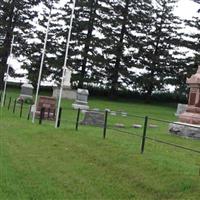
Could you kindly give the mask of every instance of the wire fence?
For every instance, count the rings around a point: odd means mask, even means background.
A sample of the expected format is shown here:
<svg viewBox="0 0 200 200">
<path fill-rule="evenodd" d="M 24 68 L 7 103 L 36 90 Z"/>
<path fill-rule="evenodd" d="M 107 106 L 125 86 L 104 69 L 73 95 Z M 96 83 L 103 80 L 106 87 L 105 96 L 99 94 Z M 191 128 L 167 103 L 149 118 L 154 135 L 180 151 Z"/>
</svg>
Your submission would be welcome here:
<svg viewBox="0 0 200 200">
<path fill-rule="evenodd" d="M 195 136 L 195 139 L 200 139 L 200 126 L 196 126 L 189 124 L 185 124 L 168 120 L 163 119 L 159 119 L 151 117 L 132 114 L 122 111 L 113 111 L 108 109 L 104 110 L 94 109 L 80 109 L 60 108 L 60 114 L 58 124 L 58 128 L 63 125 L 73 125 L 76 131 L 79 131 L 82 126 L 88 126 L 97 128 L 102 129 L 102 138 L 106 139 L 108 135 L 108 131 L 117 133 L 122 134 L 126 134 L 135 137 L 140 138 L 141 143 L 140 148 L 141 155 L 145 150 L 147 144 L 146 143 L 147 140 L 152 142 L 170 146 L 195 153 L 200 153 L 200 149 L 196 148 L 195 150 L 193 143 L 197 142 L 199 143 L 195 146 L 199 146 L 200 140 L 187 140 L 187 145 L 185 145 L 186 142 L 180 137 L 175 136 L 177 135 L 181 135 L 180 130 L 178 133 L 176 129 L 179 125 L 183 130 L 186 126 L 188 132 L 192 132 L 189 135 L 181 134 L 185 137 L 190 137 Z M 24 101 L 20 101 L 14 98 L 5 96 L 3 104 L 5 109 L 14 114 L 20 118 L 25 118 L 28 120 L 30 120 L 32 116 L 32 105 L 25 104 Z M 55 116 L 56 110 L 54 111 L 54 115 L 50 119 L 50 110 L 45 110 L 45 108 L 41 108 L 37 117 L 39 125 L 47 121 L 50 125 L 55 120 Z M 174 134 L 170 134 L 170 127 L 172 127 L 175 126 Z M 0 93 L 0 103 L 1 101 L 1 95 Z"/>
</svg>

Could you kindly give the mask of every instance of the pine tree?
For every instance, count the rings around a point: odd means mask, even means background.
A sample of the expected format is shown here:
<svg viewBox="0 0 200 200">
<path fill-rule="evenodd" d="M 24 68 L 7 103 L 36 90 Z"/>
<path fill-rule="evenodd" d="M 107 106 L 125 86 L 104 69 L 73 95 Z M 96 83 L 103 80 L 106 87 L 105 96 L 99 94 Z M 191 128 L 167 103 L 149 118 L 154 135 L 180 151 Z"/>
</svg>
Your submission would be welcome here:
<svg viewBox="0 0 200 200">
<path fill-rule="evenodd" d="M 98 50 L 101 46 L 100 39 L 98 35 L 98 18 L 97 9 L 98 11 L 100 6 L 99 4 L 100 0 L 88 0 L 90 1 L 82 0 L 78 0 L 76 4 L 75 14 L 72 31 L 70 46 L 68 61 L 68 67 L 73 68 L 72 83 L 73 86 L 82 88 L 88 84 L 98 82 L 95 73 L 97 67 L 95 66 L 100 65 L 100 61 L 102 56 Z M 69 8 L 70 5 L 66 4 L 64 9 L 62 10 L 63 14 L 58 19 L 64 21 L 65 25 L 64 25 L 63 29 L 58 30 L 58 34 L 60 39 L 62 40 L 62 44 L 59 45 L 58 50 L 60 56 L 57 56 L 57 62 L 62 64 L 65 52 L 63 51 L 65 48 L 68 32 L 69 19 L 71 12 Z M 60 67 L 58 66 L 59 73 L 54 74 L 54 78 L 59 81 L 60 77 Z"/>
<path fill-rule="evenodd" d="M 148 97 L 151 96 L 152 92 L 156 90 L 162 90 L 166 85 L 169 76 L 173 73 L 174 63 L 173 51 L 175 50 L 178 41 L 179 35 L 178 33 L 180 21 L 178 17 L 174 16 L 173 11 L 174 6 L 176 1 L 172 0 L 168 1 L 169 0 L 155 0 L 155 6 L 149 16 L 150 22 L 148 26 L 148 31 L 145 29 L 141 30 L 142 37 L 139 49 L 138 55 L 138 59 L 139 65 L 143 67 L 143 70 L 137 78 L 136 81 L 138 88 L 141 88 L 141 91 L 147 94 Z M 143 26 L 143 24 L 141 28 L 145 26 Z"/>
<path fill-rule="evenodd" d="M 7 58 L 8 58 L 11 45 L 12 38 L 15 30 L 15 34 L 17 35 L 16 40 L 19 46 L 15 49 L 17 54 L 20 54 L 21 47 L 20 38 L 21 32 L 28 29 L 32 26 L 31 22 L 35 17 L 38 13 L 32 9 L 34 5 L 35 6 L 37 5 L 43 0 L 28 1 L 30 0 L 10 0 L 4 1 L 6 0 L 1 0 L 0 12 L 1 18 L 0 30 L 4 30 L 2 32 L 2 36 L 0 40 L 0 86 L 2 89 L 3 85 L 4 75 L 7 68 Z"/>
<path fill-rule="evenodd" d="M 57 57 L 57 49 L 60 44 L 59 42 L 59 38 L 57 38 L 57 29 L 61 29 L 61 25 L 57 23 L 58 16 L 59 10 L 55 8 L 56 1 L 52 1 L 45 4 L 41 4 L 40 8 L 40 12 L 36 19 L 37 22 L 29 29 L 24 32 L 22 40 L 23 45 L 22 60 L 22 68 L 28 71 L 27 77 L 36 88 L 38 77 L 43 49 L 46 32 L 47 27 L 47 23 L 49 19 L 49 15 L 51 11 L 50 25 L 49 30 L 44 62 L 42 73 L 41 81 L 52 81 L 53 77 L 53 73 L 56 73 L 55 67 L 59 64 L 55 61 Z"/>
<path fill-rule="evenodd" d="M 140 19 L 139 15 L 143 12 L 146 7 L 151 1 L 144 2 L 139 0 L 137 1 L 124 0 L 122 1 L 109 1 L 110 10 L 107 14 L 108 17 L 104 19 L 102 29 L 102 33 L 104 36 L 104 42 L 103 40 L 104 45 L 103 52 L 105 61 L 106 77 L 107 87 L 110 88 L 112 96 L 116 93 L 118 89 L 123 89 L 129 87 L 133 78 L 133 70 L 132 70 L 135 65 L 136 59 L 134 56 L 138 48 L 137 39 L 137 27 L 140 23 Z"/>
</svg>

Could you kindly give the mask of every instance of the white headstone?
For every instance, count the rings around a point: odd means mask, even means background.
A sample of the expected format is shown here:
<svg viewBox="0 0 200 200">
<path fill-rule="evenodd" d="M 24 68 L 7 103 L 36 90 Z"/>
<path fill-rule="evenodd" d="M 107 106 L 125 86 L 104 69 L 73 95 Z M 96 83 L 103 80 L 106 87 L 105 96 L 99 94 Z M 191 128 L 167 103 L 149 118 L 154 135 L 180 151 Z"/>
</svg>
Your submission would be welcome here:
<svg viewBox="0 0 200 200">
<path fill-rule="evenodd" d="M 65 87 L 69 87 L 70 89 L 71 85 L 70 81 L 71 79 L 71 75 L 72 73 L 70 69 L 66 68 L 64 74 L 63 86 Z"/>
</svg>

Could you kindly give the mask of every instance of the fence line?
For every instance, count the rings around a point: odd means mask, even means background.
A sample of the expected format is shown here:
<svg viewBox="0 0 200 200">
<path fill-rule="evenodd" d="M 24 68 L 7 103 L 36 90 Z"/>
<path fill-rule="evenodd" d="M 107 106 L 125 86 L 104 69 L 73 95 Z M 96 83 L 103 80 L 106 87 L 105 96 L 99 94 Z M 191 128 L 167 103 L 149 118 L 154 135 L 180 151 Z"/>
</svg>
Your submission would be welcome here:
<svg viewBox="0 0 200 200">
<path fill-rule="evenodd" d="M 126 112 L 112 111 L 108 110 L 102 111 L 98 111 L 93 109 L 89 109 L 85 110 L 84 108 L 84 111 L 89 112 L 93 112 L 104 113 L 105 115 L 104 122 L 104 126 L 90 125 L 88 126 L 94 127 L 98 127 L 103 129 L 103 137 L 105 140 L 107 132 L 107 129 L 122 133 L 124 133 L 141 138 L 141 153 L 143 153 L 144 152 L 145 144 L 146 139 L 155 142 L 175 147 L 181 149 L 182 149 L 196 153 L 200 153 L 200 150 L 193 149 L 188 147 L 158 139 L 154 138 L 151 137 L 147 135 L 148 131 L 148 128 L 147 130 L 149 120 L 153 120 L 159 122 L 168 123 L 186 126 L 189 127 L 197 128 L 198 130 L 198 127 L 194 127 L 193 125 L 188 124 L 184 124 L 167 120 L 158 119 L 146 116 L 147 117 L 143 117 L 139 115 L 131 114 L 131 115 L 127 113 L 126 114 L 126 116 L 131 117 L 138 117 L 144 119 L 144 121 L 143 134 L 141 135 L 131 132 L 119 129 L 120 128 L 115 128 L 115 127 L 108 124 L 108 120 L 110 115 L 112 112 L 119 113 L 122 115 Z M 27 106 L 23 104 L 25 103 L 22 100 L 19 104 L 15 98 L 14 100 L 13 108 L 12 112 L 15 113 L 16 109 L 16 105 L 18 104 L 20 105 L 19 116 L 22 117 L 23 109 L 28 107 L 28 111 L 27 120 L 29 120 L 31 111 L 31 105 Z M 76 120 L 72 121 L 73 120 L 62 120 L 62 118 L 60 114 L 59 119 L 58 127 L 60 127 L 60 125 L 61 121 L 75 124 L 75 128 L 78 132 L 79 126 L 80 125 L 82 124 L 79 122 L 80 118 L 81 109 L 73 110 L 78 112 L 77 113 Z M 42 124 L 42 120 L 44 120 L 45 119 L 44 114 L 44 109 L 42 108 L 40 113 L 39 124 Z M 7 107 L 9 111 L 12 103 L 12 99 L 8 97 L 4 99 L 4 107 L 6 104 L 6 99 L 9 99 Z M 69 110 L 71 111 L 74 109 L 65 108 L 65 110 Z M 60 112 L 61 115 L 63 113 L 61 112 Z M 61 110 L 62 111 L 62 107 Z"/>
</svg>

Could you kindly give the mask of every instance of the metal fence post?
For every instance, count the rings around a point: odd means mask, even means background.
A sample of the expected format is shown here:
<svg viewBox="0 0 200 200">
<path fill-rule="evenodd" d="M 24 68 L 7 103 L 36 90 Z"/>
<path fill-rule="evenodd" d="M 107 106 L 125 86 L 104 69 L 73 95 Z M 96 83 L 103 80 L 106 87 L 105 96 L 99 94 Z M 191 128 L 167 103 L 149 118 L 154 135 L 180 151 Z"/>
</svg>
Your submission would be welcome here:
<svg viewBox="0 0 200 200">
<path fill-rule="evenodd" d="M 20 113 L 20 119 L 22 117 L 23 105 L 24 101 L 23 103 L 23 100 L 21 100 Z"/>
<path fill-rule="evenodd" d="M 8 111 L 10 108 L 11 100 L 12 100 L 10 96 L 8 104 Z"/>
<path fill-rule="evenodd" d="M 27 120 L 31 119 L 30 118 L 30 116 L 32 105 L 30 105 L 28 113 Z"/>
<path fill-rule="evenodd" d="M 106 138 L 107 126 L 108 112 L 108 110 L 105 110 L 105 114 L 104 123 L 103 135 L 103 139 L 105 139 Z"/>
<path fill-rule="evenodd" d="M 141 147 L 141 154 L 143 154 L 145 145 L 146 136 L 147 128 L 148 120 L 148 116 L 146 116 L 145 119 L 143 133 Z"/>
<path fill-rule="evenodd" d="M 40 111 L 40 113 L 39 124 L 42 124 L 42 121 L 44 117 L 45 108 L 43 106 Z"/>
<path fill-rule="evenodd" d="M 48 108 L 48 114 L 47 118 L 49 121 L 50 115 L 50 108 Z"/>
<path fill-rule="evenodd" d="M 6 100 L 7 95 L 5 94 L 3 105 L 4 106 L 5 106 Z"/>
<path fill-rule="evenodd" d="M 13 113 L 15 113 L 16 106 L 17 100 L 15 98 L 13 108 Z"/>
<path fill-rule="evenodd" d="M 78 131 L 79 126 L 80 112 L 80 108 L 78 108 L 77 116 L 76 125 L 76 131 Z"/>
<path fill-rule="evenodd" d="M 57 128 L 59 128 L 61 123 L 62 109 L 62 107 L 60 107 L 59 116 L 58 117 L 58 121 Z"/>
</svg>

